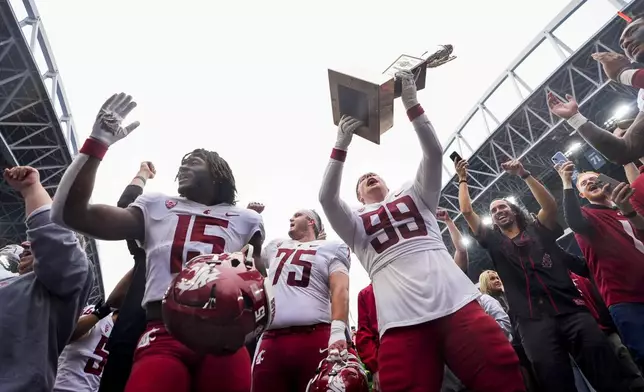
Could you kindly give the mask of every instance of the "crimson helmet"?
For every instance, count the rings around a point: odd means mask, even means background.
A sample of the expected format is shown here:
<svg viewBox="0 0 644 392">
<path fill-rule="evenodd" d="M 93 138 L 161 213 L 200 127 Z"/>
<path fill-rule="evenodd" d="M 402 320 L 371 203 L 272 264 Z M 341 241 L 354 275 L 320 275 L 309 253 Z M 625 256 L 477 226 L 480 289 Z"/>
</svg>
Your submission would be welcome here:
<svg viewBox="0 0 644 392">
<path fill-rule="evenodd" d="M 369 386 L 367 376 L 360 362 L 355 355 L 349 352 L 347 360 L 338 362 L 333 362 L 323 358 L 319 365 L 315 377 L 310 380 L 307 387 L 306 392 L 327 392 L 331 391 L 356 392 L 369 392 Z"/>
<path fill-rule="evenodd" d="M 271 287 L 253 265 L 253 245 L 248 245 L 239 252 L 232 253 L 200 255 L 190 260 L 185 267 L 173 280 L 165 294 L 162 309 L 165 326 L 171 335 L 186 346 L 197 352 L 205 354 L 222 355 L 232 354 L 248 343 L 252 341 L 268 327 L 273 319 L 275 310 Z"/>
</svg>

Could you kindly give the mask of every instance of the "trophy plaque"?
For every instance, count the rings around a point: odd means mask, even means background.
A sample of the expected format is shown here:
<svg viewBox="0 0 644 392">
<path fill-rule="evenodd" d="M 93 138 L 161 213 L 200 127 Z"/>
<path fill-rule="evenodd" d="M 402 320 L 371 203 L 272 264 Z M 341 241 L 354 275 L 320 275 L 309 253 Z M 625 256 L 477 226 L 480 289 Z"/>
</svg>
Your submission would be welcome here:
<svg viewBox="0 0 644 392">
<path fill-rule="evenodd" d="M 360 120 L 365 124 L 354 133 L 376 144 L 380 144 L 380 135 L 390 129 L 393 125 L 394 80 L 390 79 L 380 83 L 365 80 L 328 69 L 334 125 L 338 125 L 342 115 L 348 115 Z"/>
<path fill-rule="evenodd" d="M 426 58 L 402 55 L 383 72 L 386 77 L 386 81 L 376 82 L 363 79 L 328 69 L 334 125 L 338 125 L 342 115 L 348 115 L 363 121 L 364 125 L 354 133 L 376 144 L 380 144 L 380 136 L 388 130 L 393 127 L 393 100 L 401 96 L 402 84 L 400 80 L 395 80 L 395 74 L 399 71 L 404 69 L 411 70 L 415 76 L 417 91 L 425 88 L 427 68 L 434 68 L 452 60 L 457 57 L 451 55 L 453 49 L 452 45 L 442 45 L 438 50 Z"/>
</svg>

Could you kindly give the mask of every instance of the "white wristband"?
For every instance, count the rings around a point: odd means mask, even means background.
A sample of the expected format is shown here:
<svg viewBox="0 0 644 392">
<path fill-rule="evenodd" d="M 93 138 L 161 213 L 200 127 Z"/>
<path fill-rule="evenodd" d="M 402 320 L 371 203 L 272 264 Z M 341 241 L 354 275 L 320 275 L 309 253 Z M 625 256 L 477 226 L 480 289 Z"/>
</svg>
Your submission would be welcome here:
<svg viewBox="0 0 644 392">
<path fill-rule="evenodd" d="M 579 113 L 577 113 L 567 120 L 567 123 L 576 130 L 580 128 L 583 125 L 588 122 L 588 119 L 578 112 Z"/>
<path fill-rule="evenodd" d="M 330 345 L 338 341 L 346 340 L 346 336 L 345 333 L 347 328 L 346 323 L 340 320 L 333 320 L 331 324 L 331 331 L 330 335 L 329 344 Z"/>
<path fill-rule="evenodd" d="M 620 83 L 628 86 L 632 86 L 632 80 L 635 74 L 640 69 L 626 69 L 620 73 L 618 79 Z"/>
</svg>

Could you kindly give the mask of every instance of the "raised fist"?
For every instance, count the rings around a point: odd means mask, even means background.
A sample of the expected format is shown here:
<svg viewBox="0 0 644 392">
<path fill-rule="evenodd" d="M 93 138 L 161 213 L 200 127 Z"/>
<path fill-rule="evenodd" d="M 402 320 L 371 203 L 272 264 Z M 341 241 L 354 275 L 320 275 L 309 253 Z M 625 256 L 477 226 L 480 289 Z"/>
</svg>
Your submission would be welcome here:
<svg viewBox="0 0 644 392">
<path fill-rule="evenodd" d="M 262 203 L 254 202 L 252 202 L 247 205 L 247 209 L 250 209 L 255 211 L 260 214 L 264 211 L 265 207 Z"/>
<path fill-rule="evenodd" d="M 4 170 L 4 178 L 11 187 L 18 192 L 21 192 L 30 187 L 36 184 L 40 184 L 40 179 L 39 174 L 37 170 L 31 167 L 27 166 L 19 166 Z"/>
<path fill-rule="evenodd" d="M 149 161 L 145 161 L 140 164 L 139 175 L 141 175 L 149 179 L 153 179 L 156 175 L 156 171 L 155 167 L 153 163 Z"/>
<path fill-rule="evenodd" d="M 506 171 L 509 174 L 513 175 L 520 176 L 524 175 L 526 172 L 522 164 L 519 160 L 514 159 L 507 162 L 502 163 L 501 166 L 505 172 Z"/>
<path fill-rule="evenodd" d="M 436 218 L 440 221 L 447 223 L 447 222 L 451 221 L 451 218 L 448 213 L 447 210 L 440 208 L 438 208 L 436 214 Z"/>
<path fill-rule="evenodd" d="M 124 118 L 138 105 L 133 101 L 131 96 L 124 93 L 115 94 L 104 103 L 97 116 L 90 136 L 95 139 L 103 143 L 107 146 L 110 146 L 126 136 L 141 124 L 136 121 L 124 127 L 122 125 Z"/>
</svg>

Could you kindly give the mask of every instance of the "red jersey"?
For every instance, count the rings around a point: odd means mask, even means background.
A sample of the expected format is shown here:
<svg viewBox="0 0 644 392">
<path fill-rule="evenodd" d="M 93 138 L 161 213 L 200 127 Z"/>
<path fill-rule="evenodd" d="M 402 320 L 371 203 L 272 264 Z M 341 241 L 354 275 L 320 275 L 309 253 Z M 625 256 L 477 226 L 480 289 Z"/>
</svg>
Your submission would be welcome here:
<svg viewBox="0 0 644 392">
<path fill-rule="evenodd" d="M 585 301 L 586 305 L 590 311 L 591 314 L 595 319 L 602 330 L 611 330 L 610 326 L 605 326 L 600 316 L 599 309 L 600 306 L 605 308 L 604 302 L 598 303 L 592 293 L 593 290 L 592 283 L 589 279 L 578 275 L 572 272 L 569 272 L 571 278 L 573 282 L 581 294 Z"/>
<path fill-rule="evenodd" d="M 358 329 L 356 333 L 356 348 L 360 358 L 370 372 L 374 373 L 378 371 L 378 362 L 377 362 L 379 342 L 379 333 L 375 298 L 372 285 L 370 284 L 359 292 L 358 299 Z"/>
<path fill-rule="evenodd" d="M 615 209 L 597 205 L 591 205 L 582 207 L 582 213 L 593 229 L 591 235 L 587 236 L 575 233 L 575 237 L 586 260 L 603 299 L 607 306 L 622 303 L 644 303 L 644 245 L 642 241 L 644 237 L 644 232 L 633 227 L 630 222 Z"/>
</svg>

